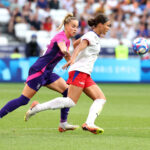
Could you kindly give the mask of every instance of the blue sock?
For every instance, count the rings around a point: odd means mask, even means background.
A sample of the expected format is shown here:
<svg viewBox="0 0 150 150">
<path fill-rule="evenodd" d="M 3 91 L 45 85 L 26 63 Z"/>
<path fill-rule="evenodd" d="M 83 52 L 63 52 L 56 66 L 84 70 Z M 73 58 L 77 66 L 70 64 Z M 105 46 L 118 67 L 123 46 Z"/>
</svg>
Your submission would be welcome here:
<svg viewBox="0 0 150 150">
<path fill-rule="evenodd" d="M 26 97 L 23 95 L 19 96 L 21 97 L 12 100 L 7 103 L 0 111 L 0 118 L 4 117 L 6 115 L 10 112 L 11 112 L 19 107 L 23 105 L 26 105 L 29 101 L 30 99 Z"/>
<path fill-rule="evenodd" d="M 68 113 L 70 108 L 65 108 L 61 109 L 61 118 L 60 122 L 66 122 L 67 121 Z M 68 89 L 67 89 L 62 93 L 63 97 L 67 97 Z"/>
</svg>

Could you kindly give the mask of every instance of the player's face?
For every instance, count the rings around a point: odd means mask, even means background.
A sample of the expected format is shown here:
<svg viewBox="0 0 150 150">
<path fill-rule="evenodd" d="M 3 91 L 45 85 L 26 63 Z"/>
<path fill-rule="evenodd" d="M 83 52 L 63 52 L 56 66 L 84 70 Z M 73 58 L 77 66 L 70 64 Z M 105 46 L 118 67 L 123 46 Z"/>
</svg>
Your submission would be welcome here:
<svg viewBox="0 0 150 150">
<path fill-rule="evenodd" d="M 99 30 L 100 29 L 99 31 L 101 32 L 99 33 L 104 35 L 110 30 L 111 24 L 111 23 L 112 22 L 108 21 L 104 24 L 100 24 Z"/>
<path fill-rule="evenodd" d="M 67 24 L 66 29 L 68 32 L 70 36 L 70 37 L 74 37 L 76 34 L 78 27 L 79 24 L 77 20 L 72 20 L 68 23 L 70 24 Z"/>
</svg>

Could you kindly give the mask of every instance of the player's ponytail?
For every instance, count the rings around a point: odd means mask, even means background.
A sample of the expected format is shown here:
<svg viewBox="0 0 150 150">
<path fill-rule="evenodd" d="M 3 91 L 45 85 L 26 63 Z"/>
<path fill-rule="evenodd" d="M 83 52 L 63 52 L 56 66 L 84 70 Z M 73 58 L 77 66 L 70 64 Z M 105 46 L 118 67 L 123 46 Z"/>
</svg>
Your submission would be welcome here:
<svg viewBox="0 0 150 150">
<path fill-rule="evenodd" d="M 96 27 L 99 23 L 105 24 L 108 20 L 107 16 L 101 13 L 97 14 L 94 18 L 88 20 L 88 25 L 92 27 Z"/>
<path fill-rule="evenodd" d="M 72 20 L 77 20 L 75 17 L 74 18 L 72 13 L 68 13 L 65 17 L 62 22 L 57 29 L 58 30 L 60 30 L 63 26 L 63 25 L 67 24 Z"/>
<path fill-rule="evenodd" d="M 88 25 L 92 27 L 93 26 L 95 26 L 96 22 L 95 23 L 95 19 L 89 19 L 88 21 Z"/>
</svg>

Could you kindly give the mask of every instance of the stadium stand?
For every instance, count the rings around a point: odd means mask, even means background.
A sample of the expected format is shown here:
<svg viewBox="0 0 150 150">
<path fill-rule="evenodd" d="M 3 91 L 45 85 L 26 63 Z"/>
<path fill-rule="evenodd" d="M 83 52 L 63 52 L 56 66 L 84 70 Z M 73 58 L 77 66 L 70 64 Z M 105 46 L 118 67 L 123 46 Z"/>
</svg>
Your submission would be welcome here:
<svg viewBox="0 0 150 150">
<path fill-rule="evenodd" d="M 124 44 L 131 48 L 132 40 L 136 37 L 141 36 L 146 38 L 150 38 L 150 0 L 120 0 L 122 1 L 114 0 L 65 0 L 61 1 L 59 0 L 54 4 L 53 0 L 47 0 L 43 1 L 37 0 L 11 0 L 9 1 L 0 1 L 0 16 L 1 14 L 0 21 L 0 41 L 1 45 L 5 45 L 9 46 L 14 45 L 25 45 L 25 43 L 29 42 L 31 35 L 37 33 L 37 40 L 42 47 L 42 49 L 45 49 L 47 44 L 53 35 L 57 32 L 56 29 L 64 17 L 67 13 L 69 11 L 73 12 L 75 16 L 79 19 L 80 23 L 78 34 L 82 31 L 83 32 L 82 28 L 84 28 L 84 32 L 90 30 L 86 22 L 88 18 L 97 13 L 100 12 L 104 13 L 109 16 L 112 23 L 112 27 L 110 32 L 103 38 L 101 43 L 103 48 L 102 53 L 104 56 L 108 54 L 110 49 L 114 48 L 118 45 L 120 38 Z M 52 28 L 49 32 L 43 29 L 44 22 L 47 17 L 49 17 L 53 20 L 51 21 Z M 4 57 L 5 55 L 1 53 L 3 47 L 0 47 L 0 57 Z M 113 57 L 112 53 L 109 54 Z"/>
</svg>

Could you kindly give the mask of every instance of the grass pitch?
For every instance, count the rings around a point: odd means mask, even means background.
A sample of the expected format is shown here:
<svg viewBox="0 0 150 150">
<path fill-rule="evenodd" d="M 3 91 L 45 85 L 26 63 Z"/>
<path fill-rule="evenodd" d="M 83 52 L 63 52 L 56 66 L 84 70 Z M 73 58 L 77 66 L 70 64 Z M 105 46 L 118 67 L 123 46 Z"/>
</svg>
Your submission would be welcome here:
<svg viewBox="0 0 150 150">
<path fill-rule="evenodd" d="M 60 117 L 60 110 L 42 112 L 38 114 L 32 118 L 26 123 L 23 119 L 26 111 L 33 100 L 37 100 L 41 103 L 59 96 L 61 95 L 46 88 L 41 88 L 39 92 L 34 96 L 28 105 L 21 107 L 0 120 L 0 150 L 149 150 L 150 148 L 150 84 L 99 84 L 105 95 L 107 99 L 107 102 L 100 116 L 96 119 L 96 124 L 105 129 L 104 135 L 95 135 L 91 133 L 84 131 L 80 129 L 74 131 L 70 131 L 63 133 L 59 133 L 57 128 L 59 123 Z M 85 122 L 88 112 L 90 106 L 93 102 L 85 95 L 83 93 L 76 107 L 72 108 L 69 115 L 68 122 L 81 125 Z M 0 83 L 0 108 L 10 100 L 19 96 L 23 88 L 24 84 L 4 84 Z"/>
</svg>

